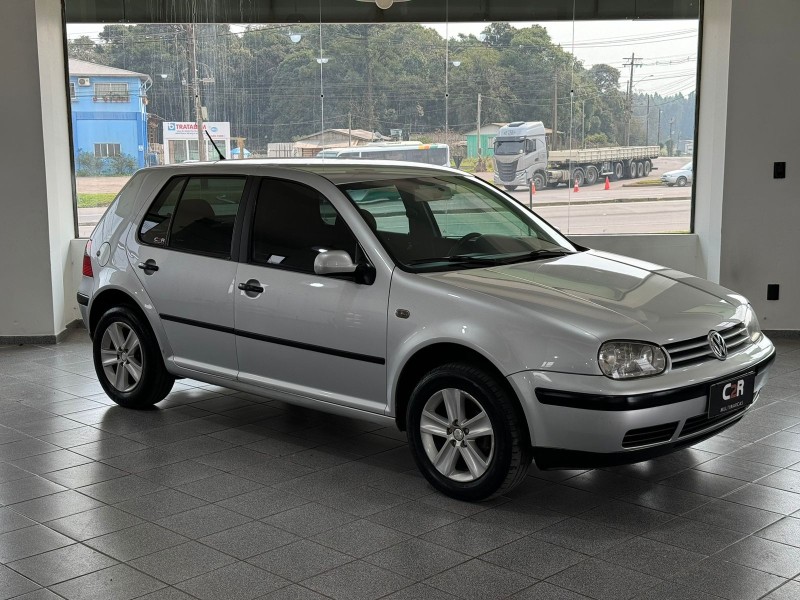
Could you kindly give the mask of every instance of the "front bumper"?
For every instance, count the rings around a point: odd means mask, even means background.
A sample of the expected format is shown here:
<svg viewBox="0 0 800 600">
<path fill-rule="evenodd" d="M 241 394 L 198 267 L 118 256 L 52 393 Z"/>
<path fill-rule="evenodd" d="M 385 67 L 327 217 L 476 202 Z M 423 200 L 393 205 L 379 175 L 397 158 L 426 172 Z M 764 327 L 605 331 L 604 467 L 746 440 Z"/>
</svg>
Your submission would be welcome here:
<svg viewBox="0 0 800 600">
<path fill-rule="evenodd" d="M 696 443 L 736 423 L 756 403 L 760 391 L 767 382 L 768 369 L 776 353 L 771 343 L 764 335 L 761 340 L 736 356 L 729 364 L 717 361 L 652 378 L 619 382 L 604 377 L 534 371 L 521 372 L 508 377 L 521 400 L 528 424 L 536 462 L 540 468 L 582 468 L 638 462 Z M 750 371 L 756 372 L 753 403 L 723 418 L 706 419 L 710 386 Z M 642 442 L 631 444 L 631 438 L 638 438 Z"/>
</svg>

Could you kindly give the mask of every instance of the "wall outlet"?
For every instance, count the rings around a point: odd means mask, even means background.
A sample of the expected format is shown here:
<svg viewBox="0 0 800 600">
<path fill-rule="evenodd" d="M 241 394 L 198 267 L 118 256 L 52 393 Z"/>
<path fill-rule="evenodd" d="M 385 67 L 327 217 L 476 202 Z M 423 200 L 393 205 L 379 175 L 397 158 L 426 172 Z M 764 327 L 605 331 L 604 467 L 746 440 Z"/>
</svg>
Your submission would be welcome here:
<svg viewBox="0 0 800 600">
<path fill-rule="evenodd" d="M 768 284 L 767 289 L 767 300 L 779 300 L 779 284 Z"/>
</svg>

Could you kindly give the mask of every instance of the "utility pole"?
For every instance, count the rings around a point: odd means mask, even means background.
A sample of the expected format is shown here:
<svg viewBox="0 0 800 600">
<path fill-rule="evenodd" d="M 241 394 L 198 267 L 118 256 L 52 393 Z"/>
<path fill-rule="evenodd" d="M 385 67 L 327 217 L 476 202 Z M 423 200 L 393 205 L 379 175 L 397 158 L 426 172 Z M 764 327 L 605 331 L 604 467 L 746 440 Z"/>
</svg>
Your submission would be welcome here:
<svg viewBox="0 0 800 600">
<path fill-rule="evenodd" d="M 648 93 L 647 99 L 647 103 L 646 126 L 646 135 L 645 146 L 649 145 L 649 126 L 650 104 L 650 96 Z"/>
<path fill-rule="evenodd" d="M 348 112 L 348 147 L 352 147 L 352 112 Z"/>
<path fill-rule="evenodd" d="M 673 131 L 674 117 L 672 117 L 669 122 L 670 126 L 669 135 L 670 145 L 670 149 L 669 155 L 672 156 L 674 147 L 673 144 Z"/>
<path fill-rule="evenodd" d="M 477 133 L 477 155 L 478 163 L 482 165 L 482 158 L 483 160 L 482 151 L 481 126 L 481 105 L 482 97 L 481 93 L 478 93 L 477 100 L 477 125 L 476 129 Z"/>
<path fill-rule="evenodd" d="M 204 120 L 200 95 L 200 84 L 197 63 L 196 33 L 194 24 L 187 24 L 188 41 L 189 45 L 190 69 L 192 77 L 192 87 L 194 99 L 196 118 L 198 142 L 198 157 L 200 161 L 206 161 L 207 157 L 204 133 Z"/>
<path fill-rule="evenodd" d="M 586 148 L 585 125 L 585 100 L 582 100 L 582 146 L 584 150 Z"/>
<path fill-rule="evenodd" d="M 557 114 L 558 90 L 558 72 L 556 66 L 556 70 L 554 73 L 554 82 L 553 105 L 553 126 L 552 131 L 551 146 L 553 150 L 558 150 Z"/>
<path fill-rule="evenodd" d="M 658 114 L 658 118 L 657 139 L 657 144 L 660 149 L 660 131 L 661 131 L 660 127 L 661 121 L 662 109 L 659 108 Z"/>
<path fill-rule="evenodd" d="M 626 62 L 622 67 L 630 67 L 630 74 L 627 93 L 627 113 L 625 139 L 625 145 L 630 146 L 630 130 L 633 106 L 633 75 L 634 67 L 638 67 L 642 66 L 642 58 L 636 58 L 633 52 L 630 58 L 623 58 Z"/>
</svg>

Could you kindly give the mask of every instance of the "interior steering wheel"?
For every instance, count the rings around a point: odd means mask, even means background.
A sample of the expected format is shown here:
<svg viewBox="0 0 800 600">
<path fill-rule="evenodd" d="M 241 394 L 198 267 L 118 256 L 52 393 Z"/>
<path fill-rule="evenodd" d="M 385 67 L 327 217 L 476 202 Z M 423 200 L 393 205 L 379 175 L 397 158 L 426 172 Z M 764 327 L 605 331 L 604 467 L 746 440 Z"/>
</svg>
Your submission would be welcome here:
<svg viewBox="0 0 800 600">
<path fill-rule="evenodd" d="M 471 232 L 461 237 L 450 249 L 450 255 L 456 255 L 460 253 L 461 248 L 468 245 L 473 243 L 482 237 L 483 237 L 483 234 L 478 232 Z"/>
</svg>

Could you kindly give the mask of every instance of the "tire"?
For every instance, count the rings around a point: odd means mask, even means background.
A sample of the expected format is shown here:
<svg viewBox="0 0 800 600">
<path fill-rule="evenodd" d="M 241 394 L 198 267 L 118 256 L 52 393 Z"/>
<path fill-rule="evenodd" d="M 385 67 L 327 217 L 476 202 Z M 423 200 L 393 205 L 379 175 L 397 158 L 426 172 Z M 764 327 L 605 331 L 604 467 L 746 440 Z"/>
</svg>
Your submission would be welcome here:
<svg viewBox="0 0 800 600">
<path fill-rule="evenodd" d="M 649 176 L 652 170 L 652 163 L 649 159 L 644 161 L 644 173 L 643 173 L 645 177 Z"/>
<path fill-rule="evenodd" d="M 585 180 L 585 174 L 582 168 L 577 168 L 573 170 L 572 177 L 572 183 L 573 187 L 576 183 L 579 188 L 584 186 Z"/>
<path fill-rule="evenodd" d="M 644 172 L 645 168 L 644 167 L 644 163 L 641 161 L 637 161 L 636 166 L 637 172 L 636 177 L 639 178 L 643 177 L 645 173 Z"/>
<path fill-rule="evenodd" d="M 617 162 L 613 164 L 613 175 L 615 180 L 619 180 L 623 179 L 624 175 L 624 167 L 621 162 Z"/>
<path fill-rule="evenodd" d="M 125 305 L 111 309 L 102 315 L 96 327 L 93 339 L 93 356 L 96 373 L 103 388 L 109 397 L 120 406 L 135 409 L 142 409 L 151 407 L 163 399 L 170 391 L 175 380 L 166 370 L 157 341 L 150 327 L 138 313 Z M 115 360 L 116 362 L 104 365 L 103 361 Z M 119 362 L 122 358 L 127 362 Z"/>
<path fill-rule="evenodd" d="M 417 466 L 431 485 L 444 494 L 462 501 L 481 501 L 507 492 L 523 481 L 532 460 L 532 452 L 525 421 L 519 417 L 513 401 L 504 387 L 493 377 L 480 368 L 462 363 L 450 363 L 434 369 L 423 377 L 412 392 L 407 410 L 407 427 L 409 444 Z M 482 414 L 483 425 L 492 433 L 470 437 L 469 428 L 463 425 L 475 424 Z M 438 468 L 433 461 L 438 458 L 442 460 Z M 461 406 L 460 411 L 453 410 L 456 404 Z M 471 460 L 471 468 L 465 457 Z M 424 422 L 426 430 L 420 429 Z"/>
<path fill-rule="evenodd" d="M 518 188 L 518 186 L 508 185 L 506 185 L 502 186 L 508 191 L 516 191 Z"/>
<path fill-rule="evenodd" d="M 597 182 L 599 177 L 599 173 L 598 169 L 594 166 L 589 166 L 586 170 L 586 179 L 585 184 L 588 186 L 595 185 Z"/>
<path fill-rule="evenodd" d="M 625 167 L 625 171 L 624 178 L 629 179 L 635 178 L 636 174 L 636 165 L 635 161 L 630 161 Z"/>
<path fill-rule="evenodd" d="M 676 185 L 679 187 L 684 187 L 686 186 L 688 181 L 686 177 L 682 176 L 680 176 L 676 181 Z"/>
<path fill-rule="evenodd" d="M 546 185 L 546 181 L 544 175 L 540 172 L 536 172 L 533 176 L 533 181 L 536 188 L 538 190 L 544 189 Z"/>
</svg>

